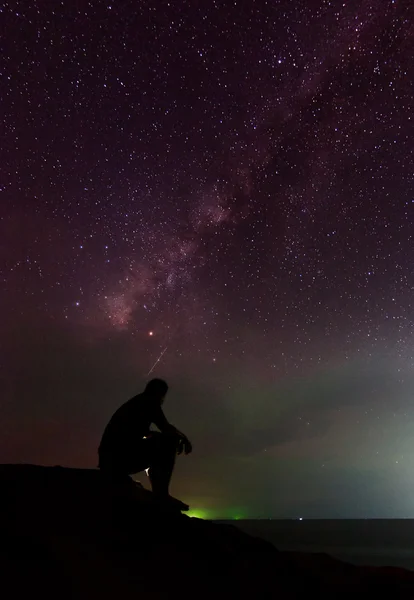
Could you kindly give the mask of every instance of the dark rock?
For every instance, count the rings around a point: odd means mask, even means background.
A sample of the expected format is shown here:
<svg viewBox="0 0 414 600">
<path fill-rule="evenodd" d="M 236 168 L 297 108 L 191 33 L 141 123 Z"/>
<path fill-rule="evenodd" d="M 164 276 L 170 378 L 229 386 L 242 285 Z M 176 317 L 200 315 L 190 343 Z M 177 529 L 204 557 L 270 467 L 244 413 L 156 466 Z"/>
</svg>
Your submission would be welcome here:
<svg viewBox="0 0 414 600">
<path fill-rule="evenodd" d="M 153 502 L 152 494 L 131 480 L 109 481 L 99 471 L 25 465 L 0 465 L 0 505 L 2 517 L 0 523 L 0 558 L 4 574 L 0 580 L 0 588 L 3 597 L 24 598 L 148 598 L 245 598 L 250 597 L 289 598 L 345 598 L 388 593 L 394 598 L 414 598 L 414 573 L 400 569 L 373 569 L 352 566 L 327 556 L 279 552 L 271 543 L 247 535 L 235 527 L 192 518 L 178 512 L 163 510 Z"/>
</svg>

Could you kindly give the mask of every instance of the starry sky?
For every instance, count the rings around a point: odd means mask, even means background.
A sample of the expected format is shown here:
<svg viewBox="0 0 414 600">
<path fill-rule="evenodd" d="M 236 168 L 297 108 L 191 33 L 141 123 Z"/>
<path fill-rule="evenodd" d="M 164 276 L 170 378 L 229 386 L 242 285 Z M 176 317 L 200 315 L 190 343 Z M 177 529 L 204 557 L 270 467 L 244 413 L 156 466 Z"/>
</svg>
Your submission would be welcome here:
<svg viewBox="0 0 414 600">
<path fill-rule="evenodd" d="M 171 385 L 164 412 L 192 440 L 195 453 L 178 461 L 172 492 L 204 515 L 227 517 L 414 517 L 414 174 L 414 129 L 413 100 L 414 6 L 407 0 L 251 0 L 192 2 L 185 0 L 50 2 L 50 0 L 0 2 L 3 31 L 0 57 L 1 95 L 0 225 L 0 462 L 24 462 L 94 468 L 101 432 L 115 408 L 140 391 L 150 376 L 164 377 Z"/>
</svg>

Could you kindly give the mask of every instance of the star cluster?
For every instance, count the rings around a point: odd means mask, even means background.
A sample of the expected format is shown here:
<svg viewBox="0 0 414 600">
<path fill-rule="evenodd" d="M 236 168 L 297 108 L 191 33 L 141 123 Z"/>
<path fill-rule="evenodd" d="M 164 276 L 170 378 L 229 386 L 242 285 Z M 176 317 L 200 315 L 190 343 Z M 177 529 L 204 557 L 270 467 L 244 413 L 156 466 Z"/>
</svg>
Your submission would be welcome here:
<svg viewBox="0 0 414 600">
<path fill-rule="evenodd" d="M 167 378 L 172 388 L 168 415 L 194 439 L 195 455 L 179 464 L 175 485 L 194 505 L 223 514 L 232 505 L 249 515 L 348 515 L 350 500 L 360 497 L 360 516 L 408 516 L 411 505 L 388 499 L 394 486 L 413 495 L 408 476 L 414 457 L 409 448 L 413 370 L 413 222 L 414 200 L 413 6 L 402 0 L 366 0 L 356 3 L 333 0 L 168 2 L 85 1 L 79 4 L 17 1 L 0 3 L 5 32 L 0 60 L 2 83 L 2 141 L 0 171 L 0 262 L 3 401 L 1 459 L 93 466 L 100 432 L 111 411 L 141 387 L 149 373 Z M 335 492 L 341 485 L 355 489 L 346 500 Z"/>
</svg>

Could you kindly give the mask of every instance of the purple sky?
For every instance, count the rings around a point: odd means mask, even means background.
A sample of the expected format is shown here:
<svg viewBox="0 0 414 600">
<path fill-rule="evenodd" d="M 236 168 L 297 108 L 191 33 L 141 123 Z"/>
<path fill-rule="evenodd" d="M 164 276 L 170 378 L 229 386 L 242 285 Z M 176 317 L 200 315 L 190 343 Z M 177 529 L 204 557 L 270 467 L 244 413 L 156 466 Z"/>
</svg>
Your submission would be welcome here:
<svg viewBox="0 0 414 600">
<path fill-rule="evenodd" d="M 413 516 L 414 470 L 413 430 L 414 192 L 414 122 L 413 105 L 414 6 L 402 0 L 324 1 L 97 2 L 61 3 L 34 1 L 1 3 L 4 32 L 1 45 L 0 286 L 0 462 L 31 462 L 96 467 L 96 449 L 104 426 L 116 407 L 142 389 L 150 371 L 171 384 L 165 414 L 193 440 L 194 454 L 179 461 L 172 491 L 209 515 L 292 516 Z"/>
</svg>

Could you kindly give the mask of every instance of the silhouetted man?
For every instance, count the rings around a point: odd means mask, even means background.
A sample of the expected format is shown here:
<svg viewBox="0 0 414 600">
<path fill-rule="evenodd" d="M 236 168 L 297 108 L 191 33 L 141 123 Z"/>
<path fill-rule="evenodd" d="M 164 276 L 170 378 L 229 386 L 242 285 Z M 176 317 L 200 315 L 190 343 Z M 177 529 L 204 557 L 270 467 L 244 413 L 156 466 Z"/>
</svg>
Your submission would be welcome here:
<svg viewBox="0 0 414 600">
<path fill-rule="evenodd" d="M 125 403 L 114 413 L 105 430 L 99 448 L 99 467 L 102 471 L 114 475 L 131 475 L 147 469 L 153 491 L 160 499 L 165 500 L 169 499 L 169 485 L 175 462 L 176 454 L 189 454 L 192 450 L 191 444 L 187 437 L 168 422 L 162 410 L 162 405 L 168 389 L 167 383 L 160 379 L 153 379 L 147 385 L 143 393 L 137 395 Z M 160 432 L 151 431 L 149 426 L 154 423 Z"/>
</svg>

